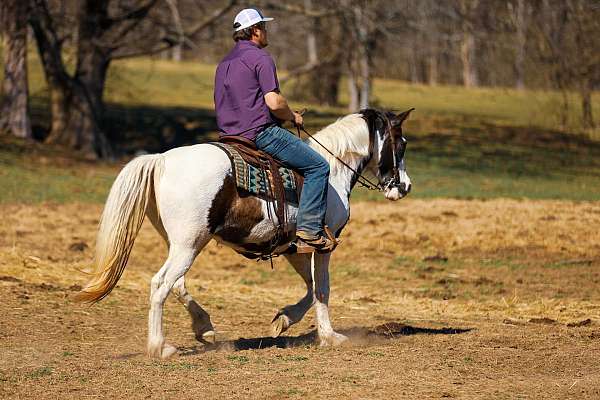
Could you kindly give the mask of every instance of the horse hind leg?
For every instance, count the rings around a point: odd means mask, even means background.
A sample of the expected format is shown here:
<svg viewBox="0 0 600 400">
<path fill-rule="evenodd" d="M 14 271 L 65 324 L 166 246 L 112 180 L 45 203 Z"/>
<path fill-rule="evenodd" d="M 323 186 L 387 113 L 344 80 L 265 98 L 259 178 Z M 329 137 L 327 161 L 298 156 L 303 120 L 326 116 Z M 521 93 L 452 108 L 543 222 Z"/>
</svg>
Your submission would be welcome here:
<svg viewBox="0 0 600 400">
<path fill-rule="evenodd" d="M 300 321 L 311 307 L 314 303 L 313 288 L 313 281 L 311 271 L 311 254 L 293 254 L 286 257 L 295 270 L 303 279 L 307 288 L 307 294 L 295 304 L 291 305 L 287 305 L 278 311 L 271 323 L 271 333 L 272 337 L 277 337 L 287 330 L 290 326 Z"/>
<path fill-rule="evenodd" d="M 203 244 L 197 248 L 181 245 L 171 244 L 169 251 L 169 255 L 165 263 L 158 273 L 153 278 L 151 284 L 150 306 L 148 326 L 148 343 L 147 350 L 150 357 L 167 358 L 176 352 L 176 348 L 169 344 L 165 343 L 165 339 L 162 324 L 162 316 L 164 303 L 169 293 L 177 281 L 184 276 L 191 266 L 200 249 L 208 242 L 208 237 Z"/>
<path fill-rule="evenodd" d="M 216 340 L 215 332 L 208 313 L 194 300 L 185 287 L 185 277 L 181 276 L 175 283 L 172 291 L 176 295 L 178 300 L 182 303 L 189 313 L 192 320 L 192 329 L 195 334 L 195 338 L 200 342 L 214 344 Z"/>
</svg>

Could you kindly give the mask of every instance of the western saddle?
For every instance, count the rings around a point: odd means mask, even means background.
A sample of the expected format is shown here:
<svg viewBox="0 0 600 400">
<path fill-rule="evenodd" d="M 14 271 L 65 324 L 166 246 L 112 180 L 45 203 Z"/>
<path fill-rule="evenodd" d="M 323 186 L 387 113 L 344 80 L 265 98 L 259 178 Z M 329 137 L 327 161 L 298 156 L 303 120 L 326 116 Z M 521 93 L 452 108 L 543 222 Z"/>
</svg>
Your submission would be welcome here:
<svg viewBox="0 0 600 400">
<path fill-rule="evenodd" d="M 254 142 L 241 136 L 228 135 L 219 137 L 218 142 L 234 147 L 247 164 L 254 166 L 262 171 L 263 176 L 267 177 L 267 188 L 272 193 L 267 193 L 266 200 L 272 202 L 273 208 L 278 222 L 276 239 L 272 245 L 271 252 L 277 247 L 289 240 L 288 229 L 289 218 L 288 220 L 286 193 L 280 172 L 280 168 L 285 166 L 278 160 L 274 158 L 269 154 L 258 149 Z M 296 186 L 296 203 L 299 204 L 304 179 L 302 175 L 295 170 L 292 170 Z M 296 235 L 292 234 L 292 239 Z"/>
</svg>

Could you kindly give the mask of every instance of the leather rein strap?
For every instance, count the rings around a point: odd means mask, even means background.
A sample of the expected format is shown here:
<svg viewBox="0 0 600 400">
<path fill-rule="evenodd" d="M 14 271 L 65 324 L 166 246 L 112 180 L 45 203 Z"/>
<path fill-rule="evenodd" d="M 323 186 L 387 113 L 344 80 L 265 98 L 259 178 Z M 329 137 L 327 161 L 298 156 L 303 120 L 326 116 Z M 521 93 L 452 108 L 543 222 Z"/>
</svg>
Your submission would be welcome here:
<svg viewBox="0 0 600 400">
<path fill-rule="evenodd" d="M 296 125 L 298 133 L 298 137 L 300 137 L 300 131 L 304 132 L 306 135 L 318 144 L 338 161 L 350 170 L 357 175 L 357 182 L 369 190 L 384 191 L 382 185 L 378 183 L 376 184 L 361 174 L 337 156 L 321 143 L 311 134 L 303 127 Z M 395 154 L 394 156 L 394 163 L 395 161 Z"/>
</svg>

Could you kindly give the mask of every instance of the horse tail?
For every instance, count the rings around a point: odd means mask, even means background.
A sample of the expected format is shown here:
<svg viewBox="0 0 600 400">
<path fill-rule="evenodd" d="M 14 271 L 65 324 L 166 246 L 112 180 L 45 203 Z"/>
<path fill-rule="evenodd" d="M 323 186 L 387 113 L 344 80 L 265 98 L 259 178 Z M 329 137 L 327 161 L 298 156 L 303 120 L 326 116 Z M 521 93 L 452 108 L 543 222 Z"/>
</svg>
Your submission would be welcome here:
<svg viewBox="0 0 600 400">
<path fill-rule="evenodd" d="M 119 174 L 112 186 L 101 218 L 96 244 L 95 267 L 91 281 L 75 296 L 78 301 L 93 303 L 98 302 L 109 294 L 116 285 L 125 268 L 136 237 L 143 222 L 151 196 L 156 196 L 156 188 L 164 169 L 164 157 L 160 154 L 140 156 L 128 163 Z"/>
</svg>

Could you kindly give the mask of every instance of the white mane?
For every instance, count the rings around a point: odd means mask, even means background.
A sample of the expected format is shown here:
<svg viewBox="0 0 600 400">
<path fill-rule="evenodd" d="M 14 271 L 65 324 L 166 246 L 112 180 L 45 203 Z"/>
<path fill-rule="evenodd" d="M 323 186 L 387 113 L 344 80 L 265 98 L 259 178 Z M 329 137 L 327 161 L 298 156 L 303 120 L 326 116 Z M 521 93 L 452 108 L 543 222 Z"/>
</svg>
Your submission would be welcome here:
<svg viewBox="0 0 600 400">
<path fill-rule="evenodd" d="M 368 156 L 369 152 L 369 133 L 367 124 L 360 114 L 350 114 L 340 119 L 317 132 L 314 136 L 320 143 L 345 162 L 351 165 L 356 163 L 362 158 Z M 306 142 L 327 160 L 331 166 L 331 174 L 335 174 L 339 168 L 343 167 L 341 163 L 335 161 L 335 158 L 313 140 L 309 138 Z"/>
</svg>

